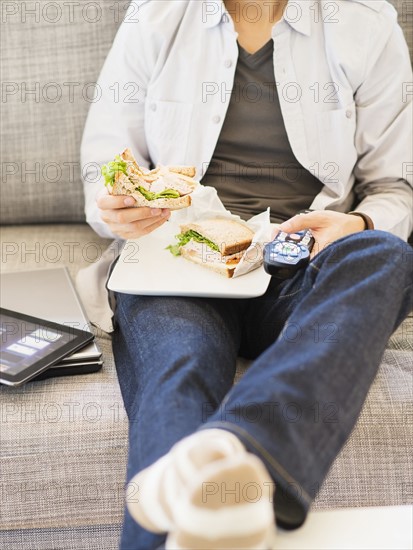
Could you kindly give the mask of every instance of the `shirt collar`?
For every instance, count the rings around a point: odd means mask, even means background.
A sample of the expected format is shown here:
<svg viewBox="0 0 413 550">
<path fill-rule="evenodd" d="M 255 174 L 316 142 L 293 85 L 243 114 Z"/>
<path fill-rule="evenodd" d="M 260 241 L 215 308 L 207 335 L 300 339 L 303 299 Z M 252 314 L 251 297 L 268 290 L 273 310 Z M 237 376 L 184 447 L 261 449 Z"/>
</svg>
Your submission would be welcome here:
<svg viewBox="0 0 413 550">
<path fill-rule="evenodd" d="M 290 0 L 284 12 L 284 20 L 296 31 L 308 36 L 311 34 L 311 23 L 310 2 L 307 0 Z M 207 28 L 215 27 L 223 21 L 228 21 L 228 15 L 223 0 L 202 0 L 202 23 Z"/>
<path fill-rule="evenodd" d="M 202 0 L 202 23 L 206 28 L 210 28 L 214 27 L 220 23 L 223 19 L 225 13 L 225 17 L 229 17 L 226 14 L 226 9 L 223 0 Z"/>
<path fill-rule="evenodd" d="M 288 4 L 284 12 L 284 20 L 296 31 L 307 36 L 311 36 L 311 3 L 314 8 L 314 3 L 312 3 L 307 0 L 289 0 Z"/>
</svg>

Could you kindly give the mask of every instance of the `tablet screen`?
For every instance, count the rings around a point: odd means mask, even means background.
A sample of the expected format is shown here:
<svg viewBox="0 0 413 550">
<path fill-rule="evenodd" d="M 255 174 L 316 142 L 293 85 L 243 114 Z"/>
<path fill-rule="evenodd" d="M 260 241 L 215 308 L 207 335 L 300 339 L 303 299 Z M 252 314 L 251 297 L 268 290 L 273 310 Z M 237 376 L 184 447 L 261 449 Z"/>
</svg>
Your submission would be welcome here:
<svg viewBox="0 0 413 550">
<path fill-rule="evenodd" d="M 73 327 L 51 322 L 8 310 L 0 308 L 0 382 L 10 385 L 19 385 L 29 380 L 58 362 L 66 356 L 75 352 L 93 339 L 93 334 L 73 328 Z"/>
</svg>

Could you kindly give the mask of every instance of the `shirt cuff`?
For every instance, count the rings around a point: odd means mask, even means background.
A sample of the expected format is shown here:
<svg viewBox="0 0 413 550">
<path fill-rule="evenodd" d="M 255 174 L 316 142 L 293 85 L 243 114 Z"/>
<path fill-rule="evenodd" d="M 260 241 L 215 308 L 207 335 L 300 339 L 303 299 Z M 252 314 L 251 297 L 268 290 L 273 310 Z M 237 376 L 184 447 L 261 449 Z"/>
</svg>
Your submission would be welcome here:
<svg viewBox="0 0 413 550">
<path fill-rule="evenodd" d="M 366 214 L 361 212 L 355 211 L 350 211 L 352 212 L 348 212 L 348 214 L 353 215 L 359 216 L 360 217 L 364 220 L 365 226 L 364 230 L 373 230 L 374 228 L 374 224 L 372 219 Z"/>
</svg>

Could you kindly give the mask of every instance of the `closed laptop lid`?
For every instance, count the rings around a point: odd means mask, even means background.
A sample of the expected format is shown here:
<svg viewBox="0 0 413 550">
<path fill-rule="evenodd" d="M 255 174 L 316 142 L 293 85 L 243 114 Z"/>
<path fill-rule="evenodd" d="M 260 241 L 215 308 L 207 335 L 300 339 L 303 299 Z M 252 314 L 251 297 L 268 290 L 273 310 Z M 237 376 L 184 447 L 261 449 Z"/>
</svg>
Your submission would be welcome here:
<svg viewBox="0 0 413 550">
<path fill-rule="evenodd" d="M 0 277 L 0 304 L 4 308 L 74 327 L 82 330 L 91 331 L 91 326 L 76 291 L 68 271 L 64 266 L 55 268 L 3 273 Z M 97 345 L 93 342 L 82 349 L 66 358 L 62 363 L 87 362 L 100 359 L 101 353 Z"/>
</svg>

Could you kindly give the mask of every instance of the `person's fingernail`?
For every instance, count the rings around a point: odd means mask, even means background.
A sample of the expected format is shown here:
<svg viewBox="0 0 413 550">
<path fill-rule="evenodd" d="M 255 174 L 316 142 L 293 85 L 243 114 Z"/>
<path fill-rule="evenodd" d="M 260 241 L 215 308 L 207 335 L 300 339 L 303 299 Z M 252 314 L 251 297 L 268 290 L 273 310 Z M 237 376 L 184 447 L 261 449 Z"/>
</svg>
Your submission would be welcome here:
<svg viewBox="0 0 413 550">
<path fill-rule="evenodd" d="M 154 208 L 152 209 L 151 210 L 151 215 L 154 216 L 159 216 L 161 213 L 161 209 Z"/>
<path fill-rule="evenodd" d="M 124 202 L 125 206 L 133 206 L 135 204 L 135 200 L 131 197 L 128 197 L 124 199 Z"/>
<path fill-rule="evenodd" d="M 165 217 L 169 217 L 170 213 L 170 211 L 166 209 L 167 210 L 163 210 L 162 213 L 162 217 L 167 218 Z"/>
</svg>

